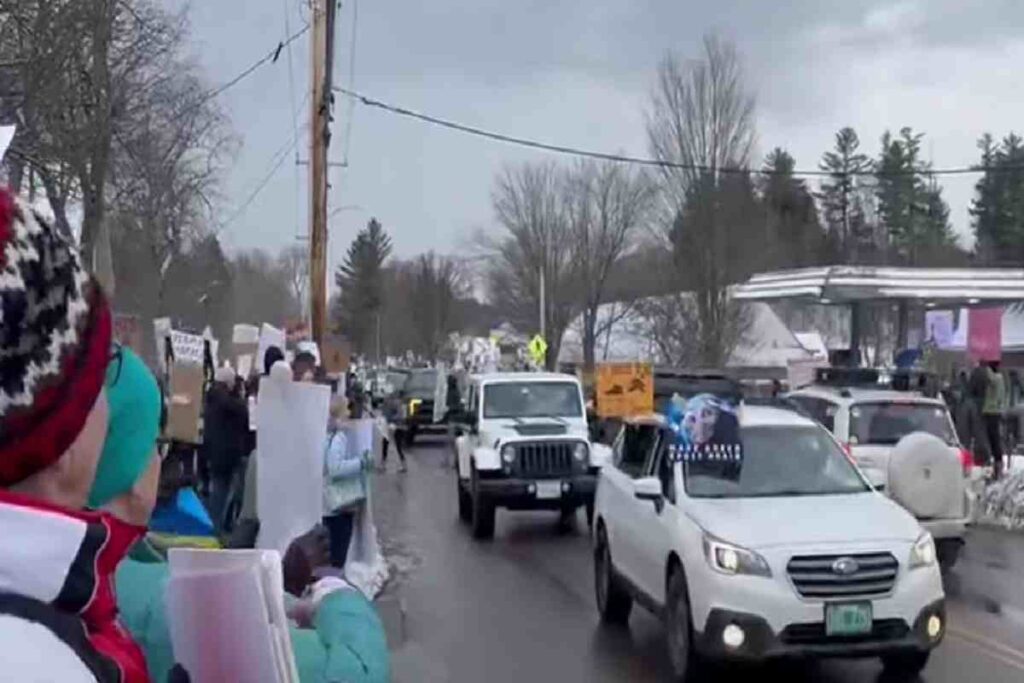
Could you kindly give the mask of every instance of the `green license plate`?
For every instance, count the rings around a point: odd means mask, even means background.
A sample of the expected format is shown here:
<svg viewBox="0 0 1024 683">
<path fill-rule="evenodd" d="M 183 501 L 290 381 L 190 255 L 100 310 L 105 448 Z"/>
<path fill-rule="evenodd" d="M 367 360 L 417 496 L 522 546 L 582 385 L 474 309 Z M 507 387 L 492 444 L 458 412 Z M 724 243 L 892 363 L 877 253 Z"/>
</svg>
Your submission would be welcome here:
<svg viewBox="0 0 1024 683">
<path fill-rule="evenodd" d="M 871 634 L 873 619 L 872 603 L 868 602 L 860 602 L 858 603 L 838 603 L 825 605 L 825 624 L 826 636 L 851 636 Z"/>
</svg>

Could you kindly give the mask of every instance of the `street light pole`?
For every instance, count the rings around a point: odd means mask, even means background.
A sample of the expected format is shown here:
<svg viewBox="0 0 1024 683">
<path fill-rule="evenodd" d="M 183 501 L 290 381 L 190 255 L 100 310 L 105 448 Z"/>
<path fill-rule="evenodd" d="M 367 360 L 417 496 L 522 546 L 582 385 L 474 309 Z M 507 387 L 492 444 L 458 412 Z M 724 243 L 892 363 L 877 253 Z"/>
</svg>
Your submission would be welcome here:
<svg viewBox="0 0 1024 683">
<path fill-rule="evenodd" d="M 541 338 L 546 339 L 546 292 L 545 273 L 542 265 L 539 274 L 539 328 Z"/>
</svg>

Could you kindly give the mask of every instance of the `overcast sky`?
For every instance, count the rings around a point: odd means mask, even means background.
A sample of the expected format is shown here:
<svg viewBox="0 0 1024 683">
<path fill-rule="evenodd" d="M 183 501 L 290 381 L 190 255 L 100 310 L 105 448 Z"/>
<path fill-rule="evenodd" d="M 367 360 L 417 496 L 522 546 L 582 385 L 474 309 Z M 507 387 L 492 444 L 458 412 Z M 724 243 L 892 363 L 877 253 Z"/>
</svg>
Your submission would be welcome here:
<svg viewBox="0 0 1024 683">
<path fill-rule="evenodd" d="M 508 134 L 591 149 L 645 155 L 644 112 L 657 64 L 667 50 L 696 57 L 702 33 L 714 30 L 738 44 L 758 105 L 758 161 L 777 144 L 791 151 L 799 168 L 815 168 L 840 126 L 854 126 L 867 153 L 876 156 L 883 131 L 909 125 L 926 134 L 923 150 L 939 168 L 977 163 L 976 140 L 986 130 L 999 137 L 1014 128 L 1024 133 L 1024 94 L 1019 69 L 1024 62 L 1024 4 L 1015 0 L 986 0 L 983 12 L 960 0 L 847 0 L 843 2 L 734 0 L 702 2 L 671 0 L 361 0 L 356 27 L 355 89 L 382 100 Z M 348 157 L 349 168 L 331 170 L 331 207 L 357 205 L 331 218 L 329 251 L 333 267 L 359 228 L 375 215 L 392 235 L 397 255 L 408 256 L 428 249 L 461 253 L 475 229 L 494 229 L 490 200 L 491 180 L 504 163 L 548 159 L 553 155 L 471 137 L 350 103 L 339 95 L 331 154 L 336 162 Z M 224 94 L 223 101 L 242 143 L 227 182 L 224 215 L 233 213 L 270 169 L 273 154 L 293 136 L 293 116 L 308 88 L 309 41 L 304 37 L 293 44 L 290 88 L 288 52 Z M 292 32 L 304 24 L 305 0 L 247 0 L 244 4 L 222 0 L 193 0 L 190 7 L 196 56 L 213 85 L 229 80 L 284 37 L 286 13 Z M 222 237 L 229 250 L 257 246 L 277 250 L 306 232 L 307 169 L 288 161 Z M 956 229 L 969 244 L 968 207 L 975 178 L 967 175 L 942 181 Z M 338 27 L 335 81 L 347 86 L 355 0 L 345 0 Z M 307 158 L 308 135 L 300 135 L 301 158 Z M 299 111 L 299 126 L 308 120 L 308 104 Z M 351 139 L 347 149 L 345 131 L 351 116 Z"/>
</svg>

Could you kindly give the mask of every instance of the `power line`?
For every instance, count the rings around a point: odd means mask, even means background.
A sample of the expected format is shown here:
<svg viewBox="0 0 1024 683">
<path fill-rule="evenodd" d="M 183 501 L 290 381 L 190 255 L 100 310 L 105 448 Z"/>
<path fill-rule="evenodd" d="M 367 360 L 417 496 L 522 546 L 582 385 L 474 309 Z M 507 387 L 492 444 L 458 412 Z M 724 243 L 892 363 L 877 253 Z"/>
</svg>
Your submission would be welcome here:
<svg viewBox="0 0 1024 683">
<path fill-rule="evenodd" d="M 174 118 L 176 119 L 197 108 L 236 85 L 268 62 L 276 62 L 282 50 L 303 35 L 310 29 L 308 24 L 279 43 L 263 57 L 252 64 L 232 79 L 200 96 L 195 102 L 178 113 Z"/>
<path fill-rule="evenodd" d="M 426 114 L 378 100 L 341 86 L 335 86 L 335 90 L 366 105 L 454 130 L 498 141 L 567 155 L 655 167 L 716 173 L 805 176 L 820 177 L 863 176 L 867 177 L 920 175 L 929 176 L 945 176 L 1010 171 L 1024 171 L 1024 165 L 1006 166 L 978 166 L 931 169 L 911 169 L 892 171 L 860 170 L 837 173 L 825 170 L 796 170 L 785 172 L 745 167 L 715 167 L 707 165 L 682 163 L 581 149 L 565 145 L 551 144 L 495 132 Z"/>
<path fill-rule="evenodd" d="M 348 84 L 349 89 L 355 89 L 355 68 L 357 37 L 358 17 L 358 0 L 353 0 L 352 26 L 350 40 Z M 350 105 L 348 109 L 344 139 L 344 161 L 347 165 L 349 158 L 351 142 L 352 125 L 355 105 L 355 100 L 350 98 Z"/>
<path fill-rule="evenodd" d="M 244 213 L 267 185 L 288 157 L 293 148 L 297 145 L 300 131 L 296 131 L 292 139 L 276 151 L 272 157 L 272 165 L 268 172 L 262 179 L 239 208 L 226 220 L 218 227 L 217 232 L 222 232 L 227 228 Z M 308 128 L 307 123 L 301 130 Z"/>
</svg>

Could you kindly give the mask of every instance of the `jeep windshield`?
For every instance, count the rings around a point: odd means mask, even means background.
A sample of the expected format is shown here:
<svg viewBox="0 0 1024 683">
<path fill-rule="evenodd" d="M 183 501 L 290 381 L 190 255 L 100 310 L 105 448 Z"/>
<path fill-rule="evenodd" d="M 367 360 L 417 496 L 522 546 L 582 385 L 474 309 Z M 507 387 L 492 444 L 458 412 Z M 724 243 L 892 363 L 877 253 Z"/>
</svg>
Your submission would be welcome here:
<svg viewBox="0 0 1024 683">
<path fill-rule="evenodd" d="M 579 418 L 584 415 L 578 385 L 572 382 L 502 382 L 487 384 L 484 389 L 483 408 L 483 418 L 488 419 L 540 417 Z"/>
<path fill-rule="evenodd" d="M 850 409 L 849 442 L 853 445 L 894 445 L 905 436 L 914 432 L 923 431 L 938 437 L 949 445 L 956 445 L 957 441 L 946 408 L 940 404 L 905 401 L 879 401 L 854 404 Z"/>
<path fill-rule="evenodd" d="M 819 426 L 759 426 L 741 428 L 742 460 L 738 467 L 733 463 L 724 464 L 716 461 L 684 461 L 683 468 L 686 490 L 689 496 L 696 498 L 774 497 L 847 494 L 869 491 L 869 487 L 832 438 Z"/>
<path fill-rule="evenodd" d="M 437 379 L 437 370 L 427 370 L 425 371 L 415 371 L 409 374 L 403 387 L 404 393 L 411 397 L 416 397 L 433 398 L 436 389 Z"/>
</svg>

